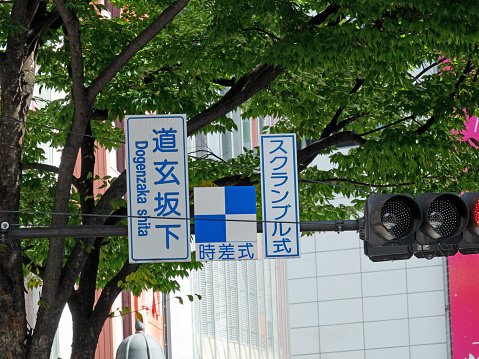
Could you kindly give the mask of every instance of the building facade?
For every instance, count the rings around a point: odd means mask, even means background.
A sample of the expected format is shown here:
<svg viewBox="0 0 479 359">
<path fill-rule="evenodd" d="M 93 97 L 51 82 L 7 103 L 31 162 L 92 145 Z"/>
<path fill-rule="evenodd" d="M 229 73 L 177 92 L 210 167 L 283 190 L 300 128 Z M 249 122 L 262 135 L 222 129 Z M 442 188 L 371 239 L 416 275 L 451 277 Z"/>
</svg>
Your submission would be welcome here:
<svg viewBox="0 0 479 359">
<path fill-rule="evenodd" d="M 171 325 L 172 359 L 207 359 L 290 358 L 287 276 L 287 260 L 258 259 L 253 261 L 215 262 L 207 262 L 202 270 L 192 272 L 190 278 L 181 281 L 181 291 L 180 296 L 196 294 L 201 295 L 201 300 L 195 299 L 191 303 L 187 301 L 181 305 L 173 298 L 171 302 Z M 250 150 L 256 147 L 263 127 L 272 125 L 274 121 L 272 117 L 256 119 L 241 119 L 239 112 L 229 114 L 239 130 L 223 134 L 199 135 L 190 140 L 190 153 L 199 158 L 204 154 L 210 152 L 226 160 L 242 153 L 245 149 Z"/>
<path fill-rule="evenodd" d="M 377 359 L 386 357 L 390 359 L 475 359 L 479 357 L 479 334 L 477 320 L 479 313 L 476 303 L 479 281 L 476 275 L 479 264 L 479 255 L 464 256 L 459 253 L 452 257 L 437 257 L 430 260 L 414 258 L 387 262 L 373 262 L 364 254 L 362 242 L 357 232 L 325 232 L 302 238 L 302 258 L 288 261 L 288 273 L 291 355 L 291 359 Z M 330 168 L 328 157 L 321 157 L 316 163 L 319 168 Z M 347 203 L 347 199 L 338 198 L 336 204 Z"/>
</svg>

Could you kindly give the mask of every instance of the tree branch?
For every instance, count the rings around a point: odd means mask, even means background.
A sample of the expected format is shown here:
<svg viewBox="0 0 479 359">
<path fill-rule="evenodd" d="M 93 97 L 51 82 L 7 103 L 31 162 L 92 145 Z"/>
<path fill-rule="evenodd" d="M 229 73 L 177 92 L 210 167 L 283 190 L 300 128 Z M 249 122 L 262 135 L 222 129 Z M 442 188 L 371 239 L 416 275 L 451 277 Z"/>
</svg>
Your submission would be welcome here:
<svg viewBox="0 0 479 359">
<path fill-rule="evenodd" d="M 465 68 L 461 76 L 456 83 L 454 87 L 455 90 L 459 89 L 460 85 L 464 82 L 467 77 L 466 75 L 472 70 L 474 69 L 474 65 L 472 65 L 470 59 L 466 64 Z M 451 97 L 455 97 L 456 95 L 454 90 L 449 96 Z"/>
<path fill-rule="evenodd" d="M 91 114 L 92 103 L 87 103 L 85 94 L 82 50 L 79 26 L 79 20 L 65 4 L 63 0 L 54 0 L 56 8 L 62 19 L 67 30 L 69 47 L 71 59 L 72 97 L 75 106 L 71 128 L 66 140 L 59 169 L 57 185 L 55 189 L 53 212 L 58 213 L 66 213 L 68 209 L 74 168 L 84 133 Z M 39 309 L 37 324 L 33 340 L 43 343 L 50 348 L 54 333 L 51 324 L 51 320 L 45 320 L 45 318 L 53 319 L 53 323 L 57 323 L 66 302 L 70 296 L 75 282 L 86 260 L 84 253 L 80 246 L 80 240 L 76 243 L 63 269 L 63 262 L 65 253 L 64 238 L 60 238 L 50 242 L 45 272 L 45 279 L 42 291 L 42 299 L 50 305 Z M 52 225 L 65 225 L 69 219 L 66 215 L 54 214 L 52 218 Z M 94 239 L 84 239 L 86 246 L 90 246 Z"/>
<path fill-rule="evenodd" d="M 215 79 L 214 78 L 213 83 L 217 84 L 221 86 L 230 87 L 234 86 L 236 82 L 236 78 L 234 77 L 230 78 L 232 79 Z"/>
<path fill-rule="evenodd" d="M 46 164 L 38 163 L 24 163 L 22 166 L 22 170 L 37 170 L 54 173 L 57 174 L 59 173 L 59 168 L 55 166 Z"/>
<path fill-rule="evenodd" d="M 358 186 L 372 188 L 383 188 L 400 187 L 416 185 L 418 182 L 406 182 L 394 184 L 379 185 L 366 183 L 347 179 L 343 178 L 330 178 L 328 179 L 321 179 L 320 182 L 338 182 L 345 183 Z M 423 176 L 421 179 L 423 180 L 436 179 L 457 179 L 457 176 Z M 314 180 L 301 178 L 300 177 L 299 182 L 310 183 L 317 183 L 319 182 Z"/>
<path fill-rule="evenodd" d="M 95 107 L 92 111 L 92 114 L 90 119 L 94 121 L 99 121 L 104 122 L 108 121 L 109 110 L 105 110 L 95 109 Z"/>
<path fill-rule="evenodd" d="M 78 289 L 72 292 L 68 301 L 69 307 L 76 312 L 77 316 L 79 315 L 86 319 L 88 318 L 94 306 L 95 300 L 95 294 L 97 278 L 97 272 L 98 270 L 101 245 L 103 238 L 96 238 L 93 251 L 89 254 L 81 273 Z"/>
<path fill-rule="evenodd" d="M 72 91 L 73 99 L 76 106 L 80 104 L 76 100 L 82 100 L 81 105 L 85 102 L 83 98 L 85 94 L 84 81 L 83 59 L 82 52 L 81 39 L 79 27 L 79 20 L 72 11 L 65 7 L 65 4 L 63 0 L 54 0 L 57 10 L 60 15 L 67 30 L 71 61 L 72 81 L 73 82 Z"/>
<path fill-rule="evenodd" d="M 22 257 L 22 261 L 26 268 L 27 267 L 31 265 L 34 269 L 35 267 L 36 272 L 34 272 L 30 270 L 31 273 L 38 276 L 39 277 L 43 280 L 43 279 L 45 272 L 45 268 L 41 266 L 38 265 L 30 259 L 24 254 Z"/>
<path fill-rule="evenodd" d="M 219 101 L 209 108 L 188 121 L 187 128 L 188 137 L 198 131 L 205 126 L 222 116 L 233 110 L 264 88 L 276 78 L 280 74 L 284 71 L 284 69 L 268 65 L 258 64 L 235 83 L 230 89 Z"/>
<path fill-rule="evenodd" d="M 0 88 L 4 86 L 3 84 L 4 80 L 5 64 L 5 58 L 6 56 L 4 51 L 0 51 Z"/>
<path fill-rule="evenodd" d="M 223 97 L 219 101 L 209 108 L 188 121 L 188 136 L 190 136 L 218 118 L 233 110 L 260 91 L 265 88 L 278 76 L 285 70 L 283 68 L 261 63 L 255 66 L 238 80 Z M 330 15 L 339 12 L 340 6 L 335 5 L 329 5 L 325 10 L 309 20 L 308 23 L 314 25 L 319 25 L 325 22 Z"/>
<path fill-rule="evenodd" d="M 95 165 L 95 140 L 90 136 L 92 135 L 91 128 L 91 122 L 88 122 L 86 133 L 84 134 L 89 136 L 83 137 L 81 148 L 81 172 L 78 189 L 80 200 L 81 213 L 85 214 L 89 214 L 94 207 L 95 206 L 93 186 L 93 177 Z M 91 216 L 84 219 L 84 224 L 89 224 Z"/>
<path fill-rule="evenodd" d="M 425 133 L 435 122 L 436 118 L 435 116 L 431 116 L 423 125 L 416 130 L 417 135 L 421 135 Z"/>
<path fill-rule="evenodd" d="M 360 114 L 357 114 L 350 116 L 337 124 L 338 128 L 341 129 L 345 128 L 346 126 L 360 118 L 367 116 L 369 116 L 369 113 L 364 113 Z"/>
<path fill-rule="evenodd" d="M 87 98 L 89 103 L 93 103 L 96 97 L 103 89 L 126 64 L 130 61 L 133 56 L 147 44 L 174 19 L 179 12 L 188 4 L 189 0 L 176 0 L 171 6 L 164 10 L 162 14 L 156 19 L 140 34 L 127 45 L 110 63 L 96 79 L 90 85 L 87 90 Z"/>
<path fill-rule="evenodd" d="M 126 179 L 126 170 L 121 173 L 109 187 L 105 192 L 90 213 L 95 214 L 102 214 L 102 215 L 111 213 L 113 209 L 111 205 L 110 201 L 115 198 L 122 197 L 126 192 L 126 186 L 127 188 Z"/>
<path fill-rule="evenodd" d="M 78 18 L 72 13 L 70 9 L 66 8 L 63 0 L 54 0 L 57 10 L 62 18 L 68 34 L 68 41 L 71 59 L 72 94 L 73 102 L 75 106 L 71 127 L 66 140 L 59 169 L 57 185 L 55 192 L 54 213 L 63 213 L 67 212 L 74 169 L 78 153 L 89 118 L 90 118 L 92 106 L 86 100 L 84 84 L 83 61 L 82 50 Z M 52 225 L 64 225 L 68 219 L 66 216 L 58 215 L 52 215 Z M 54 244 L 49 246 L 53 250 L 52 257 L 57 256 L 60 252 L 60 245 L 63 249 L 63 242 L 57 239 Z M 58 271 L 58 266 L 63 266 L 57 261 L 55 265 Z M 47 273 L 48 271 L 48 262 L 47 264 Z"/>
<path fill-rule="evenodd" d="M 331 135 L 331 134 L 340 130 L 349 123 L 353 121 L 355 119 L 348 121 L 343 121 L 338 124 L 337 122 L 339 118 L 343 112 L 343 108 L 339 108 L 336 112 L 329 124 L 325 127 L 321 135 L 321 139 L 326 138 Z M 362 79 L 361 79 L 357 78 L 354 86 L 348 94 L 352 94 L 357 93 L 366 80 Z"/>
<path fill-rule="evenodd" d="M 453 98 L 457 96 L 456 91 L 460 86 L 466 79 L 467 78 L 467 74 L 474 69 L 474 67 L 469 60 L 466 64 L 466 65 L 460 77 L 457 81 L 454 86 L 454 90 L 449 93 L 449 97 Z M 424 134 L 435 122 L 436 118 L 435 116 L 431 116 L 423 125 L 416 130 L 416 134 L 420 135 Z"/>
<path fill-rule="evenodd" d="M 46 164 L 38 163 L 24 163 L 22 166 L 22 170 L 36 170 L 48 172 L 57 174 L 59 173 L 59 169 L 58 167 Z M 77 177 L 73 176 L 72 181 L 73 184 L 77 189 L 79 185 L 79 180 Z"/>
<path fill-rule="evenodd" d="M 121 269 L 105 286 L 95 306 L 94 312 L 94 316 L 100 320 L 104 320 L 108 315 L 111 309 L 112 304 L 122 289 L 118 284 L 120 281 L 125 282 L 126 277 L 130 274 L 134 272 L 139 268 L 140 264 L 130 264 L 127 260 Z"/>
<path fill-rule="evenodd" d="M 35 12 L 35 16 L 33 19 L 31 28 L 28 32 L 26 47 L 30 53 L 31 52 L 34 51 L 38 46 L 42 44 L 42 36 L 50 29 L 59 29 L 63 23 L 63 22 L 58 12 L 54 9 L 50 12 L 46 11 L 46 2 L 40 2 Z M 32 11 L 33 14 L 33 10 L 28 10 Z"/>
<path fill-rule="evenodd" d="M 350 131 L 346 131 L 333 134 L 314 143 L 301 150 L 299 150 L 297 156 L 299 171 L 301 171 L 309 165 L 314 159 L 318 153 L 333 146 L 345 143 L 354 143 L 362 147 L 365 145 L 366 141 L 360 136 Z"/>
<path fill-rule="evenodd" d="M 398 120 L 386 125 L 380 127 L 364 133 L 358 135 L 362 137 L 363 137 L 372 133 L 374 133 L 389 127 L 404 121 L 411 119 L 415 119 L 416 116 L 412 115 Z"/>
<path fill-rule="evenodd" d="M 316 25 L 320 25 L 324 23 L 330 15 L 337 13 L 339 11 L 340 7 L 339 5 L 332 5 L 330 4 L 324 11 L 316 15 L 308 21 L 309 24 Z"/>
<path fill-rule="evenodd" d="M 72 346 L 72 355 L 77 357 L 79 352 L 85 351 L 85 349 L 89 350 L 94 357 L 94 350 L 95 346 L 91 347 L 91 342 L 96 343 L 103 327 L 105 321 L 109 316 L 113 303 L 122 290 L 118 285 L 119 281 L 125 281 L 127 276 L 135 271 L 139 268 L 140 264 L 129 264 L 127 260 L 116 276 L 107 283 L 93 308 L 95 296 L 95 287 L 90 288 L 88 293 L 82 293 L 81 297 L 77 291 L 69 300 L 69 305 L 72 310 L 72 314 L 74 318 L 74 340 Z M 86 296 L 91 297 L 86 305 L 81 300 Z M 86 349 L 84 345 L 90 345 Z"/>
<path fill-rule="evenodd" d="M 244 177 L 241 175 L 231 175 L 233 176 L 224 177 L 214 181 L 214 184 L 220 187 L 235 186 L 251 186 L 256 184 L 259 182 L 252 182 L 249 177 Z"/>
<path fill-rule="evenodd" d="M 81 241 L 77 241 L 62 271 L 62 283 L 74 283 L 80 272 L 80 271 L 84 266 L 89 256 L 89 254 L 82 248 Z M 126 193 L 126 171 L 124 171 L 113 183 L 103 195 L 91 212 L 93 214 L 107 214 L 111 212 L 112 208 L 110 203 L 110 199 L 119 197 Z M 103 224 L 107 221 L 106 217 L 88 217 L 89 219 L 88 224 Z M 83 238 L 84 247 L 88 247 L 96 244 L 97 239 L 93 238 Z M 113 217 L 108 220 L 114 221 Z"/>
<path fill-rule="evenodd" d="M 17 0 L 13 2 L 13 4 L 11 12 L 11 18 L 12 20 L 20 22 L 20 23 L 25 24 L 25 16 L 27 11 L 28 5 L 28 0 Z"/>
<path fill-rule="evenodd" d="M 81 241 L 77 241 L 62 271 L 62 283 L 65 283 L 65 287 L 69 283 L 74 283 L 80 272 L 86 262 L 89 255 L 82 247 Z M 123 195 L 126 191 L 126 171 L 123 171 L 122 173 L 113 183 L 103 195 L 91 212 L 94 214 L 107 214 L 111 212 L 112 208 L 109 200 Z M 113 218 L 105 219 L 108 217 L 90 217 L 89 224 L 104 224 L 107 220 L 114 221 Z M 84 247 L 88 247 L 94 245 L 97 240 L 94 238 L 83 238 Z"/>
<path fill-rule="evenodd" d="M 260 32 L 264 34 L 270 38 L 275 41 L 278 41 L 282 39 L 274 35 L 263 29 L 254 27 L 256 28 L 247 28 L 242 30 L 245 31 L 256 31 Z"/>
<path fill-rule="evenodd" d="M 417 81 L 422 75 L 431 69 L 446 61 L 447 60 L 445 57 L 441 59 L 441 60 L 430 65 L 425 68 L 418 74 L 413 78 L 413 82 Z"/>
<path fill-rule="evenodd" d="M 128 215 L 126 207 L 122 207 L 120 208 L 119 208 L 112 213 L 112 216 L 107 218 L 104 224 L 107 225 L 115 225 L 119 224 L 122 220 L 126 219 Z"/>
</svg>

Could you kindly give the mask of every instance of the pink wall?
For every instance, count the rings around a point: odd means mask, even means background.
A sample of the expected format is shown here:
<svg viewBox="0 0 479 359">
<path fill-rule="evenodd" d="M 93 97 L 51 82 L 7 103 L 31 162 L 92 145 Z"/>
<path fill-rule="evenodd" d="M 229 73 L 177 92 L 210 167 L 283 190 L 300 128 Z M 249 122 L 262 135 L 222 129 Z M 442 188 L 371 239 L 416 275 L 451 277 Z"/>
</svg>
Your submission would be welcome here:
<svg viewBox="0 0 479 359">
<path fill-rule="evenodd" d="M 449 266 L 449 285 L 451 320 L 451 326 L 453 353 L 453 359 L 474 359 L 479 358 L 479 307 L 478 303 L 479 299 L 479 255 L 463 255 L 459 253 L 454 256 L 448 258 Z"/>
<path fill-rule="evenodd" d="M 453 349 L 453 359 L 475 359 L 479 358 L 479 254 L 473 255 L 463 255 L 459 253 L 454 256 L 448 258 L 449 269 L 448 273 L 449 277 L 449 289 L 451 320 L 452 345 Z M 470 118 L 467 115 L 466 130 L 462 132 L 466 138 L 474 138 L 479 140 L 479 120 L 474 116 Z"/>
</svg>

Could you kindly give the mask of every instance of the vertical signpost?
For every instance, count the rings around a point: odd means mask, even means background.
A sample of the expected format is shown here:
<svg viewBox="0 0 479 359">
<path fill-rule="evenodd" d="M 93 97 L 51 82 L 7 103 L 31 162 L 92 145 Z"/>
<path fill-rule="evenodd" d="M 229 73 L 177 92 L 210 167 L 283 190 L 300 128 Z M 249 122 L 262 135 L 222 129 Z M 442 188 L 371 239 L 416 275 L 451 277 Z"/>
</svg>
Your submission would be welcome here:
<svg viewBox="0 0 479 359">
<path fill-rule="evenodd" d="M 143 116 L 126 116 L 126 125 L 127 170 L 129 257 L 130 263 L 156 262 L 167 261 L 190 261 L 189 225 L 188 174 L 186 148 L 186 115 L 145 115 Z"/>
<path fill-rule="evenodd" d="M 261 135 L 261 176 L 263 216 L 264 252 L 265 258 L 300 257 L 300 252 L 299 209 L 296 149 L 296 134 L 288 134 L 274 135 Z"/>
</svg>

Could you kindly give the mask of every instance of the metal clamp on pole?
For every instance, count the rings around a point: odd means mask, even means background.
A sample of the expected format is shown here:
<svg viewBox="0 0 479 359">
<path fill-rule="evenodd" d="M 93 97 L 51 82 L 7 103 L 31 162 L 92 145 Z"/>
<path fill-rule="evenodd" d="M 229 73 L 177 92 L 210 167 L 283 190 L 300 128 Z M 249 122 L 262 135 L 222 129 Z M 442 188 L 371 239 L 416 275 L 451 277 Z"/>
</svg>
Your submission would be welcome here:
<svg viewBox="0 0 479 359">
<path fill-rule="evenodd" d="M 3 241 L 7 238 L 5 238 L 5 234 L 7 234 L 10 227 L 10 226 L 8 222 L 2 222 L 0 225 L 1 240 Z"/>
<path fill-rule="evenodd" d="M 366 218 L 362 217 L 358 219 L 358 231 L 360 239 L 363 240 L 365 239 L 365 219 Z"/>
<path fill-rule="evenodd" d="M 343 231 L 344 220 L 342 219 L 337 219 L 336 221 L 335 219 L 336 231 L 338 234 Z"/>
</svg>

